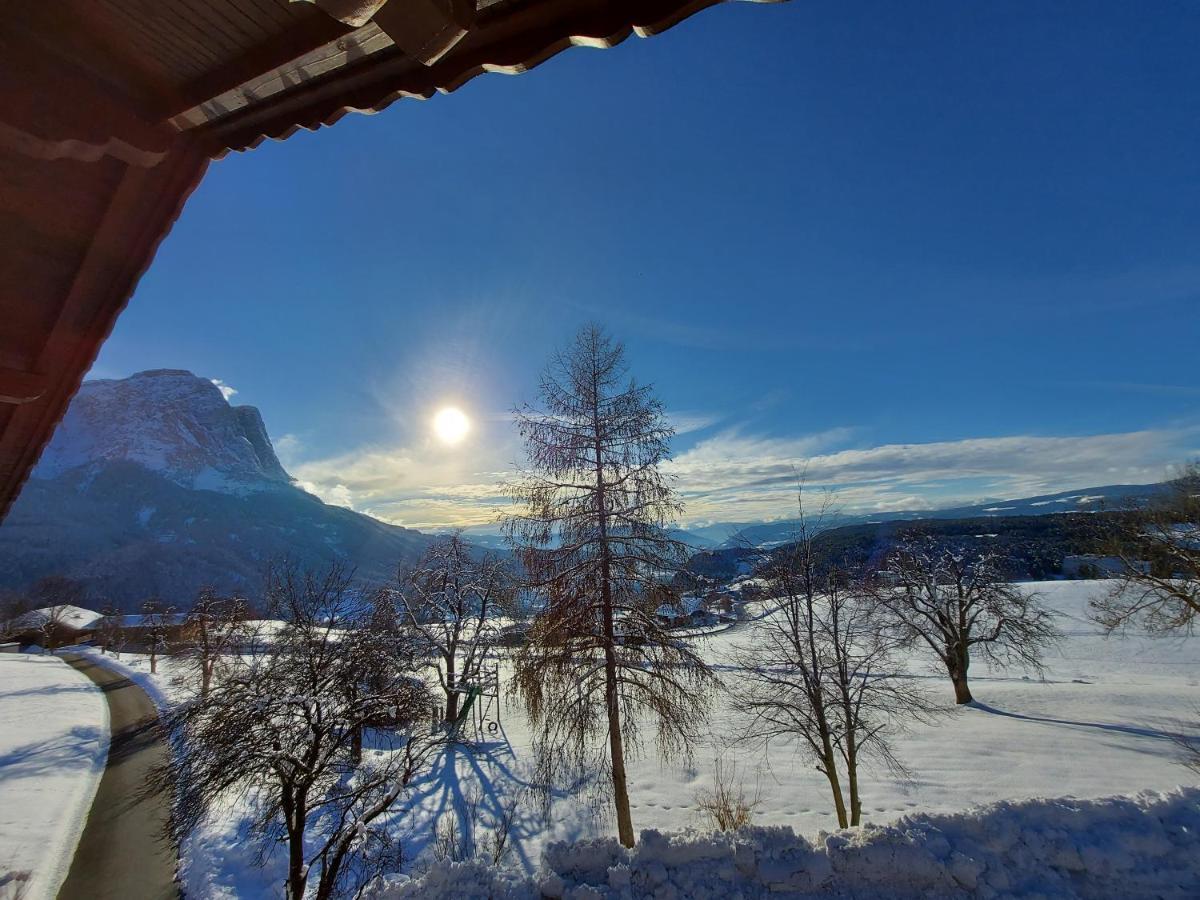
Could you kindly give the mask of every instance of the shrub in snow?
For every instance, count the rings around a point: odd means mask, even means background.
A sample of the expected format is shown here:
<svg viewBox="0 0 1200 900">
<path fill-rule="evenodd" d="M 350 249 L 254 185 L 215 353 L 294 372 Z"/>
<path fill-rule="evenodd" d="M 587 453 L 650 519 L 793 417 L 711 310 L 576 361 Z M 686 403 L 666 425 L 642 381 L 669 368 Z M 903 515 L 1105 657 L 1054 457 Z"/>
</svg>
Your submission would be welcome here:
<svg viewBox="0 0 1200 900">
<path fill-rule="evenodd" d="M 706 834 L 689 831 L 668 835 L 644 830 L 636 847 L 626 850 L 614 839 L 549 844 L 544 854 L 542 874 L 528 879 L 476 862 L 444 864 L 418 879 L 395 877 L 378 894 L 380 900 L 407 898 L 521 900 L 544 897 L 566 900 L 610 900 L 796 897 L 913 897 L 1184 898 L 1197 896 L 1200 872 L 1200 788 L 1181 788 L 1169 793 L 1087 800 L 1064 799 L 1005 802 L 959 814 L 905 816 L 895 824 L 820 835 L 814 844 L 786 827 L 753 827 L 734 832 Z"/>
</svg>

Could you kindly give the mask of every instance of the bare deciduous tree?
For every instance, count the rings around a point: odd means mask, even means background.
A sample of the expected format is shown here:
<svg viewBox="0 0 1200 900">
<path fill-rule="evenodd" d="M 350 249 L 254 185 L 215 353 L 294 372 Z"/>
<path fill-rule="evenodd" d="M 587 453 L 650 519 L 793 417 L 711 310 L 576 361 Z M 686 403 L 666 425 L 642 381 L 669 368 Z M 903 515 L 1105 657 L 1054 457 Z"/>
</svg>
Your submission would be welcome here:
<svg viewBox="0 0 1200 900">
<path fill-rule="evenodd" d="M 156 598 L 151 598 L 144 602 L 139 625 L 145 640 L 145 648 L 149 654 L 150 670 L 152 674 L 157 672 L 157 664 L 159 656 L 170 652 L 172 631 L 176 624 L 175 608 Z"/>
<path fill-rule="evenodd" d="M 1043 652 L 1062 635 L 1052 622 L 1054 617 L 1035 594 L 1023 590 L 1008 581 L 1003 560 L 995 553 L 974 551 L 918 536 L 904 539 L 887 557 L 875 595 L 913 642 L 923 643 L 935 654 L 950 676 L 958 705 L 973 702 L 968 679 L 973 653 L 995 663 L 1019 664 L 1040 672 Z"/>
<path fill-rule="evenodd" d="M 53 649 L 65 642 L 66 627 L 69 607 L 65 605 L 53 605 L 39 608 L 37 615 L 38 627 L 42 635 L 42 644 L 47 649 Z"/>
<path fill-rule="evenodd" d="M 124 617 L 119 607 L 115 603 L 107 602 L 102 609 L 102 617 L 98 626 L 98 634 L 102 652 L 113 652 L 118 658 L 126 640 L 124 625 Z"/>
<path fill-rule="evenodd" d="M 245 644 L 248 636 L 247 627 L 249 612 L 246 602 L 238 598 L 222 597 L 209 587 L 200 591 L 184 622 L 185 634 L 179 648 L 179 659 L 183 670 L 181 674 L 198 684 L 201 698 L 207 696 L 218 668 L 223 662 L 233 664 L 232 654 Z"/>
<path fill-rule="evenodd" d="M 16 591 L 5 590 L 0 592 L 0 634 L 7 634 L 15 631 L 28 621 L 28 614 L 33 610 L 33 605 L 26 595 Z"/>
<path fill-rule="evenodd" d="M 179 708 L 170 721 L 176 751 L 155 778 L 156 786 L 177 786 L 173 831 L 179 839 L 196 827 L 229 792 L 252 792 L 254 813 L 252 829 L 266 855 L 282 841 L 288 853 L 287 898 L 358 896 L 373 877 L 397 865 L 398 844 L 376 820 L 390 812 L 439 743 L 428 727 L 429 693 L 418 673 L 420 662 L 413 646 L 392 629 L 380 633 L 372 628 L 374 604 L 336 567 L 323 574 L 274 571 L 269 588 L 271 612 L 286 624 L 273 636 L 270 652 L 247 659 L 214 681 L 208 696 Z M 355 745 L 369 729 L 373 753 L 360 755 Z"/>
<path fill-rule="evenodd" d="M 1191 633 L 1200 614 L 1200 462 L 1188 463 L 1170 483 L 1167 495 L 1144 509 L 1118 517 L 1106 536 L 1109 551 L 1121 561 L 1121 568 L 1111 591 L 1091 603 L 1093 617 L 1110 633 L 1119 632 L 1132 625 L 1142 625 L 1149 633 L 1160 635 Z M 1200 739 L 1194 738 L 1196 721 L 1200 721 L 1200 706 L 1193 709 L 1193 721 L 1185 724 L 1175 739 L 1183 754 L 1183 764 L 1200 773 Z"/>
<path fill-rule="evenodd" d="M 39 579 L 29 588 L 29 597 L 35 608 L 58 606 L 82 606 L 87 602 L 88 590 L 84 583 L 76 579 L 61 575 L 50 575 Z"/>
<path fill-rule="evenodd" d="M 426 651 L 436 659 L 436 677 L 445 697 L 445 723 L 450 726 L 458 718 L 460 693 L 465 686 L 477 682 L 489 648 L 494 644 L 499 632 L 497 615 L 511 608 L 514 580 L 506 564 L 490 554 L 478 560 L 473 558 L 471 547 L 456 533 L 434 542 L 411 571 L 400 573 L 399 596 L 406 624 L 418 634 Z"/>
<path fill-rule="evenodd" d="M 736 652 L 744 676 L 731 690 L 734 706 L 743 717 L 742 741 L 762 745 L 778 740 L 793 741 L 810 756 L 829 783 L 839 827 L 860 825 L 862 805 L 860 767 L 867 758 L 876 758 L 894 769 L 904 769 L 891 750 L 890 737 L 909 722 L 929 720 L 938 710 L 916 681 L 903 674 L 898 657 L 904 638 L 888 626 L 884 612 L 861 580 L 845 568 L 822 560 L 816 541 L 830 510 L 831 499 L 826 495 L 816 516 L 807 515 L 801 488 L 795 539 L 775 553 L 763 571 L 775 609 L 753 627 L 750 641 Z"/>
<path fill-rule="evenodd" d="M 1190 631 L 1200 613 L 1200 461 L 1188 464 L 1171 482 L 1168 494 L 1159 501 L 1131 514 L 1119 516 L 1108 537 L 1109 548 L 1122 564 L 1114 589 L 1091 604 L 1094 616 L 1110 632 L 1137 622 L 1156 634 Z"/>
<path fill-rule="evenodd" d="M 670 634 L 654 617 L 653 587 L 682 564 L 686 549 L 664 531 L 682 509 L 667 478 L 658 467 L 668 456 L 672 431 L 649 388 L 627 380 L 623 349 L 594 325 L 580 330 L 571 349 L 556 356 L 541 378 L 541 409 L 526 406 L 517 411 L 518 426 L 526 448 L 528 467 L 509 491 L 525 511 L 507 518 L 504 527 L 527 572 L 530 586 L 545 598 L 515 663 L 516 684 L 535 725 L 538 757 L 548 771 L 560 763 L 608 770 L 619 835 L 625 847 L 634 843 L 626 774 L 626 754 L 637 752 L 643 721 L 652 722 L 660 756 L 688 755 L 707 712 L 707 698 L 714 679 L 709 667 L 685 642 Z"/>
<path fill-rule="evenodd" d="M 53 575 L 41 578 L 29 588 L 26 599 L 31 610 L 37 613 L 33 616 L 26 616 L 26 620 L 41 633 L 40 644 L 48 649 L 52 649 L 64 643 L 72 627 L 73 614 L 71 608 L 81 606 L 87 601 L 87 588 L 82 582 L 65 576 Z"/>
</svg>

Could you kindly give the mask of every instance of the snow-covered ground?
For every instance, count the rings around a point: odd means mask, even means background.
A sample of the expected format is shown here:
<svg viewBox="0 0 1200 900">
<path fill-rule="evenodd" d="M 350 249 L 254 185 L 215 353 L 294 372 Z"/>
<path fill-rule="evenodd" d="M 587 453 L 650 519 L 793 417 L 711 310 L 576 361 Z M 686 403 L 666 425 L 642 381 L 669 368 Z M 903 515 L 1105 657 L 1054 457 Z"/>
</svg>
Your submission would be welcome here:
<svg viewBox="0 0 1200 900">
<path fill-rule="evenodd" d="M 1168 793 L 1090 800 L 1036 800 L 999 803 L 961 814 L 909 814 L 894 824 L 820 836 L 812 842 L 785 826 L 754 826 L 732 833 L 644 832 L 636 847 L 627 851 L 613 838 L 549 845 L 541 872 L 533 878 L 475 861 L 440 863 L 418 877 L 394 876 L 377 900 L 627 900 L 632 897 L 755 900 L 780 897 L 885 900 L 965 897 L 1110 898 L 1194 899 L 1197 885 L 1197 835 L 1200 831 L 1200 788 L 1184 788 Z"/>
<path fill-rule="evenodd" d="M 1026 585 L 1059 613 L 1066 640 L 1048 657 L 1044 681 L 1029 672 L 989 670 L 981 661 L 974 665 L 972 685 L 978 704 L 952 713 L 936 725 L 920 725 L 895 740 L 896 753 L 912 774 L 908 779 L 880 768 L 865 772 L 862 787 L 866 820 L 881 826 L 915 814 L 952 814 L 986 803 L 1044 797 L 1095 798 L 1197 784 L 1196 776 L 1180 764 L 1173 733 L 1199 731 L 1200 638 L 1105 637 L 1087 618 L 1087 601 L 1108 587 L 1104 582 L 1063 581 Z M 499 812 L 516 805 L 510 864 L 523 873 L 536 873 L 549 842 L 611 836 L 615 828 L 582 797 L 557 795 L 548 824 L 527 792 L 533 774 L 529 729 L 520 710 L 508 704 L 499 710 L 500 731 L 473 750 L 452 747 L 439 758 L 393 821 L 408 846 L 411 871 L 429 865 L 436 823 L 477 817 L 484 835 Z M 709 736 L 690 763 L 659 764 L 651 745 L 629 768 L 634 828 L 670 832 L 703 825 L 696 808 L 696 791 L 712 787 L 716 759 L 736 765 L 750 795 L 759 794 L 755 826 L 788 826 L 807 838 L 835 828 L 827 784 L 805 756 L 783 743 L 763 752 L 730 745 L 734 723 L 724 699 L 714 700 Z M 284 880 L 281 858 L 257 870 L 233 807 L 228 818 L 196 834 L 183 849 L 183 878 L 189 897 L 259 896 L 270 892 Z M 697 639 L 726 680 L 738 678 L 732 650 L 752 639 L 749 623 Z M 945 676 L 915 657 L 911 670 L 952 707 L 952 689 Z M 170 694 L 164 674 L 152 680 L 137 657 L 122 657 L 141 680 L 159 681 L 161 695 Z M 762 838 L 777 852 L 789 838 Z M 894 849 L 868 851 L 891 860 L 902 852 Z M 1169 802 L 1198 805 L 1195 793 Z M 1069 822 L 1059 805 L 1049 821 Z M 1007 828 L 1024 827 L 1021 817 L 1005 820 Z"/>
<path fill-rule="evenodd" d="M 914 811 L 948 813 L 999 800 L 1065 796 L 1095 797 L 1196 784 L 1195 775 L 1180 765 L 1172 734 L 1197 728 L 1200 675 L 1200 638 L 1105 637 L 1087 618 L 1087 601 L 1108 586 L 1103 582 L 1075 582 L 1029 584 L 1058 613 L 1066 639 L 1048 658 L 1044 682 L 1031 673 L 989 670 L 981 661 L 974 666 L 973 688 L 978 705 L 953 712 L 938 724 L 917 726 L 894 741 L 898 756 L 910 771 L 910 778 L 871 768 L 863 781 L 864 818 L 882 824 Z M 801 835 L 836 828 L 827 782 L 795 747 L 781 744 L 764 753 L 730 745 L 736 725 L 726 703 L 719 696 L 714 704 L 708 740 L 696 750 L 692 765 L 659 763 L 651 746 L 629 769 L 634 829 L 674 830 L 701 823 L 694 798 L 698 790 L 712 788 L 716 759 L 735 764 L 749 794 L 760 795 L 755 824 L 792 826 Z M 519 710 L 503 709 L 502 720 L 507 742 L 493 741 L 473 755 L 461 749 L 448 756 L 418 788 L 413 843 L 414 851 L 429 842 L 431 819 L 477 792 L 497 807 L 518 794 L 531 775 L 530 736 Z M 547 829 L 531 808 L 518 818 L 514 861 L 534 869 L 546 841 L 610 834 L 613 824 L 595 817 L 585 800 L 564 797 L 555 802 L 554 820 Z M 728 680 L 739 676 L 731 666 L 734 647 L 752 640 L 752 624 L 714 634 L 705 640 L 706 655 Z M 952 707 L 952 689 L 947 678 L 917 657 L 912 670 Z"/>
<path fill-rule="evenodd" d="M 0 898 L 52 899 L 66 875 L 106 761 L 109 741 L 108 707 L 101 691 L 85 676 L 51 655 L 0 654 Z"/>
</svg>

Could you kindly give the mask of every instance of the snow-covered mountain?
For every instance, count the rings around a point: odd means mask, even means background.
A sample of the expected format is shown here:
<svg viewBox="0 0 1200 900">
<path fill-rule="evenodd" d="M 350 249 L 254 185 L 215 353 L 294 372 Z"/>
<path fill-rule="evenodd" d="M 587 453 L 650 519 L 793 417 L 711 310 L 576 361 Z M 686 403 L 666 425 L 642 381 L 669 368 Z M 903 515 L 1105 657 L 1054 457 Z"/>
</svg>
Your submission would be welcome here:
<svg viewBox="0 0 1200 900">
<path fill-rule="evenodd" d="M 82 386 L 33 473 L 34 478 L 51 479 L 83 467 L 94 471 L 116 462 L 132 462 L 183 487 L 241 493 L 273 489 L 292 483 L 276 456 L 259 411 L 253 406 L 231 406 L 216 383 L 182 370 L 152 370 L 126 378 L 89 381 Z"/>
<path fill-rule="evenodd" d="M 183 605 L 203 586 L 253 595 L 260 589 L 267 563 L 286 557 L 300 565 L 318 566 L 337 559 L 349 564 L 366 580 L 392 580 L 398 563 L 416 558 L 432 538 L 343 508 L 329 506 L 294 485 L 275 453 L 260 413 L 252 406 L 231 406 L 215 383 L 182 370 L 155 370 L 122 379 L 85 382 L 0 530 L 0 587 L 22 588 L 44 575 L 60 574 L 85 580 L 94 596 L 111 599 L 131 609 L 152 595 Z"/>
</svg>

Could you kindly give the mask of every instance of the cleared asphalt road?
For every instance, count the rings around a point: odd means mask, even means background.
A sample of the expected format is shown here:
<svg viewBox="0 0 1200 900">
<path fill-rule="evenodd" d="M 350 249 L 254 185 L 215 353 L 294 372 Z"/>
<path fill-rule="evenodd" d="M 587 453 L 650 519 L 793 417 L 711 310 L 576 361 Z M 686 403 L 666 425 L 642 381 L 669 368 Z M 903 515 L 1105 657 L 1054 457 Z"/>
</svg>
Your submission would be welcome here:
<svg viewBox="0 0 1200 900">
<path fill-rule="evenodd" d="M 63 659 L 93 680 L 105 694 L 110 712 L 111 738 L 108 761 L 70 869 L 58 896 L 62 900 L 164 900 L 181 896 L 175 880 L 176 849 L 164 835 L 169 808 L 166 797 L 138 800 L 151 768 L 165 759 L 168 750 L 160 732 L 156 708 L 145 692 L 131 680 L 83 655 L 67 654 Z"/>
</svg>

